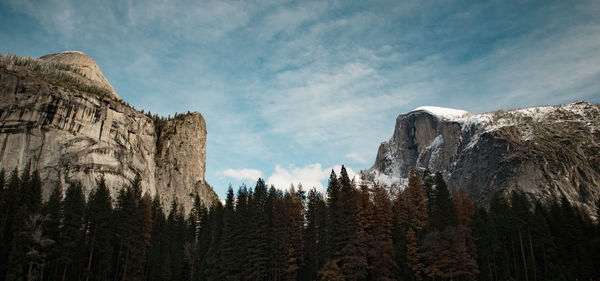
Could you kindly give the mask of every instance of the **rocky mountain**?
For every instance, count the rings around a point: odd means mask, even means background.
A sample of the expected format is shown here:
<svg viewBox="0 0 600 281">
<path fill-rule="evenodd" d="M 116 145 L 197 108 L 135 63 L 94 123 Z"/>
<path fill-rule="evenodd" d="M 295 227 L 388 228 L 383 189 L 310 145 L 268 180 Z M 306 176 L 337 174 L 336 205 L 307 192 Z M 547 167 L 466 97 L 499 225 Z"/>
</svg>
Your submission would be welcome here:
<svg viewBox="0 0 600 281">
<path fill-rule="evenodd" d="M 567 105 L 535 107 L 505 111 L 501 110 L 480 114 L 471 114 L 465 111 L 435 107 L 421 107 L 397 117 L 394 134 L 391 139 L 380 145 L 375 164 L 365 172 L 367 179 L 394 186 L 404 186 L 410 170 L 413 166 L 420 170 L 428 169 L 441 172 L 446 180 L 458 188 L 464 188 L 477 203 L 485 205 L 495 196 L 502 196 L 514 190 L 520 190 L 533 197 L 547 199 L 564 195 L 572 202 L 591 212 L 594 203 L 600 196 L 600 105 L 583 102 L 576 102 Z"/>
<path fill-rule="evenodd" d="M 44 183 L 43 192 L 46 197 L 55 183 L 59 182 L 65 187 L 69 182 L 82 181 L 87 195 L 101 176 L 105 178 L 114 198 L 119 189 L 132 181 L 138 173 L 141 177 L 142 192 L 147 192 L 151 195 L 159 194 L 166 209 L 175 198 L 187 210 L 191 208 L 194 196 L 197 192 L 205 205 L 210 205 L 219 198 L 205 181 L 206 125 L 201 113 L 182 114 L 170 119 L 152 118 L 123 103 L 92 58 L 80 52 L 65 52 L 44 56 L 38 59 L 8 55 L 0 57 L 0 167 L 9 172 L 16 168 L 20 170 L 27 168 L 38 171 Z"/>
</svg>

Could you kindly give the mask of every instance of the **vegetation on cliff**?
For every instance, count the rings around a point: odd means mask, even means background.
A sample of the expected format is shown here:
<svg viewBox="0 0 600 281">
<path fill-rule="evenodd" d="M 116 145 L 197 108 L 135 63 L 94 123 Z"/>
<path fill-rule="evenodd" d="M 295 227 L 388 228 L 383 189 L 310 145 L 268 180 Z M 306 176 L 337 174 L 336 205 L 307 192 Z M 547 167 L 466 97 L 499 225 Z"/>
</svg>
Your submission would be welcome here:
<svg viewBox="0 0 600 281">
<path fill-rule="evenodd" d="M 86 75 L 79 69 L 68 64 L 28 57 L 22 57 L 10 54 L 4 55 L 0 54 L 0 67 L 10 72 L 30 75 L 47 82 L 58 86 L 73 90 L 77 90 L 96 95 L 107 99 L 116 100 L 108 89 L 95 85 L 91 84 L 85 79 Z"/>
</svg>

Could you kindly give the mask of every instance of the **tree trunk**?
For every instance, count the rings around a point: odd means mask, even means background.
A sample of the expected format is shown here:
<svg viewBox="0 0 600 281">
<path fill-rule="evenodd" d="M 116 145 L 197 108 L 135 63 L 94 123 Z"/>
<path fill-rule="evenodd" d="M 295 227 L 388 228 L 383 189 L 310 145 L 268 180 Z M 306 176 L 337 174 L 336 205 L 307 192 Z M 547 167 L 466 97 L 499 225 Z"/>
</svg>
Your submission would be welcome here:
<svg viewBox="0 0 600 281">
<path fill-rule="evenodd" d="M 95 245 L 96 229 L 94 229 L 93 238 L 92 236 L 92 241 L 90 249 L 90 253 L 89 253 L 87 269 L 86 281 L 89 281 L 89 278 L 91 274 L 91 268 L 93 256 L 94 246 Z"/>
<path fill-rule="evenodd" d="M 123 273 L 123 279 L 121 280 L 127 280 L 127 271 L 129 256 L 129 246 L 125 257 L 125 261 Z"/>
<path fill-rule="evenodd" d="M 31 257 L 30 260 L 28 268 L 27 280 L 30 281 L 32 280 L 32 275 L 31 277 L 32 273 L 33 264 L 33 260 Z"/>
<path fill-rule="evenodd" d="M 532 244 L 531 236 L 529 227 L 528 230 L 528 235 L 530 248 L 532 260 L 533 266 L 533 280 L 536 281 L 537 279 L 536 268 L 536 264 L 535 259 L 534 252 Z"/>
<path fill-rule="evenodd" d="M 119 269 L 121 256 L 123 243 L 123 239 L 120 239 L 119 249 L 117 255 L 117 262 L 115 268 L 115 274 L 114 281 L 117 281 L 118 279 L 119 273 Z"/>
<path fill-rule="evenodd" d="M 66 277 L 67 268 L 67 264 L 65 264 L 63 268 L 62 281 L 65 281 Z"/>
<path fill-rule="evenodd" d="M 519 276 L 518 271 L 517 265 L 515 252 L 514 247 L 514 242 L 511 235 L 511 247 L 513 259 L 514 267 L 515 277 L 516 280 L 520 280 Z"/>
<path fill-rule="evenodd" d="M 528 273 L 525 256 L 523 244 L 522 239 L 521 229 L 519 228 L 518 230 L 520 242 L 520 246 L 522 255 L 523 263 L 524 266 L 525 280 L 528 281 Z"/>
</svg>

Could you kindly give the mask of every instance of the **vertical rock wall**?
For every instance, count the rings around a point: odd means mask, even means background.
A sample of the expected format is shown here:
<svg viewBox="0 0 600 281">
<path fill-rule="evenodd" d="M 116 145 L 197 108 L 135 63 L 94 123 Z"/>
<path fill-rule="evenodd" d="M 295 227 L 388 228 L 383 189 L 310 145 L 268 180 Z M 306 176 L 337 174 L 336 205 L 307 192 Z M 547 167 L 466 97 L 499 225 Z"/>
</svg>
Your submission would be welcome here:
<svg viewBox="0 0 600 281">
<path fill-rule="evenodd" d="M 108 97 L 102 97 L 77 90 L 64 88 L 42 80 L 28 72 L 13 71 L 0 67 L 0 167 L 9 173 L 16 168 L 20 171 L 25 169 L 38 170 L 43 181 L 43 191 L 46 198 L 56 183 L 62 183 L 64 190 L 69 182 L 80 181 L 84 185 L 86 195 L 94 188 L 99 178 L 104 177 L 114 198 L 122 187 L 130 183 L 137 173 L 141 176 L 142 191 L 151 195 L 160 194 L 165 208 L 175 198 L 188 211 L 193 201 L 193 196 L 197 191 L 206 206 L 219 199 L 204 179 L 206 147 L 206 125 L 200 113 L 181 115 L 174 119 L 166 121 L 165 125 L 157 131 L 152 119 L 119 101 Z"/>
</svg>

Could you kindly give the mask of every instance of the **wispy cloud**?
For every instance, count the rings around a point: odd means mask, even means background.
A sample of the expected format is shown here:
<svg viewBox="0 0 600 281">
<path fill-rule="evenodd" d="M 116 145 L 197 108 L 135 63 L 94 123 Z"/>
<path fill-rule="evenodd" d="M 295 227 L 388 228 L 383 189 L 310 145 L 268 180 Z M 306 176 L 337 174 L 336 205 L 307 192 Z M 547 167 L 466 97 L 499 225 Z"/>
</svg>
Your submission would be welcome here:
<svg viewBox="0 0 600 281">
<path fill-rule="evenodd" d="M 242 180 L 246 179 L 255 181 L 262 177 L 262 172 L 258 170 L 252 169 L 237 169 L 239 170 L 231 169 L 227 169 L 223 171 L 220 173 L 224 176 L 233 178 L 238 180 Z"/>
<path fill-rule="evenodd" d="M 509 107 L 568 102 L 579 99 L 600 103 L 600 6 L 599 2 L 555 3 L 514 1 L 458 4 L 454 2 L 388 1 L 263 1 L 211 0 L 198 2 L 189 0 L 102 1 L 50 0 L 7 0 L 0 4 L 15 12 L 11 28 L 0 29 L 4 51 L 35 50 L 39 55 L 65 49 L 80 49 L 94 57 L 121 97 L 138 108 L 165 115 L 174 112 L 201 111 L 208 125 L 207 179 L 222 196 L 229 180 L 254 180 L 259 170 L 281 189 L 292 183 L 322 188 L 329 174 L 329 168 L 346 160 L 355 169 L 367 168 L 375 157 L 379 143 L 391 137 L 396 116 L 420 105 L 446 106 L 477 112 Z M 35 38 L 15 27 L 29 26 L 41 35 Z M 230 167 L 248 167 L 245 172 Z"/>
<path fill-rule="evenodd" d="M 363 157 L 356 153 L 348 153 L 343 156 L 346 158 L 352 160 L 357 163 L 366 163 L 367 161 Z"/>
</svg>

